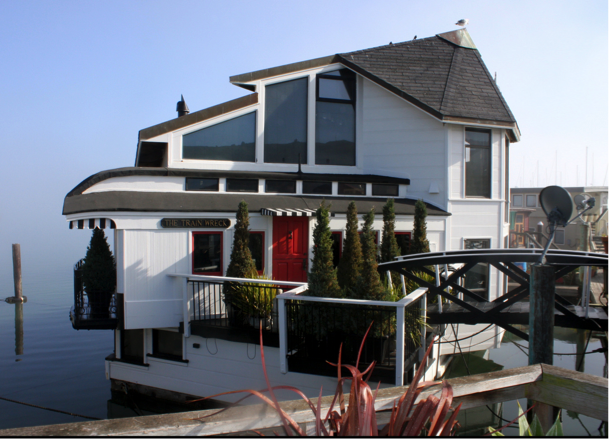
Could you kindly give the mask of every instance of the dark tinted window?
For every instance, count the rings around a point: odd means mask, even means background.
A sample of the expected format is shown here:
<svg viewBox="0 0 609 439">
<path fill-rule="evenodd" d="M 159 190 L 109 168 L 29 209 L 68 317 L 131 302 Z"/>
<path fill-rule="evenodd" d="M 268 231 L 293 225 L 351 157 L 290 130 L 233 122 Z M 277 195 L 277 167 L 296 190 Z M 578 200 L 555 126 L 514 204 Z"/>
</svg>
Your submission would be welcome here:
<svg viewBox="0 0 609 439">
<path fill-rule="evenodd" d="M 410 247 L 411 243 L 411 233 L 409 232 L 396 232 L 395 235 L 398 245 L 400 249 L 400 255 L 405 255 L 409 254 Z"/>
<path fill-rule="evenodd" d="M 303 194 L 310 194 L 331 195 L 332 193 L 332 182 L 318 181 L 303 181 Z"/>
<path fill-rule="evenodd" d="M 379 196 L 398 196 L 399 192 L 399 188 L 397 184 L 372 184 L 372 195 Z"/>
<path fill-rule="evenodd" d="M 137 329 L 133 330 L 121 330 L 121 359 L 127 361 L 138 363 L 143 363 L 144 343 L 144 335 L 142 329 Z"/>
<path fill-rule="evenodd" d="M 216 233 L 195 232 L 193 235 L 193 274 L 222 275 L 222 232 Z"/>
<path fill-rule="evenodd" d="M 182 334 L 178 332 L 165 331 L 153 329 L 153 355 L 170 359 L 175 359 L 182 360 L 183 356 L 183 349 Z"/>
<path fill-rule="evenodd" d="M 317 75 L 316 131 L 316 154 L 315 163 L 321 165 L 334 165 L 355 166 L 355 74 L 346 68 L 338 71 Z"/>
<path fill-rule="evenodd" d="M 238 179 L 226 178 L 226 192 L 258 192 L 258 179 Z"/>
<path fill-rule="evenodd" d="M 308 78 L 294 80 L 266 86 L 265 95 L 264 161 L 268 163 L 298 163 L 299 157 L 302 163 L 307 163 L 307 112 Z"/>
<path fill-rule="evenodd" d="M 256 266 L 256 269 L 261 275 L 264 269 L 264 232 L 250 232 L 249 239 L 249 249 L 251 253 L 252 257 Z"/>
<path fill-rule="evenodd" d="M 466 145 L 465 144 L 466 153 L 465 167 L 466 179 L 466 196 L 471 197 L 479 197 L 490 198 L 491 170 L 491 134 L 490 130 L 483 130 L 465 129 Z"/>
<path fill-rule="evenodd" d="M 366 183 L 346 183 L 338 182 L 338 195 L 366 195 Z"/>
<path fill-rule="evenodd" d="M 256 113 L 249 113 L 249 114 L 226 121 L 183 136 L 183 159 L 218 160 L 255 162 L 255 155 Z"/>
<path fill-rule="evenodd" d="M 276 180 L 266 180 L 265 185 L 265 191 L 268 193 L 296 193 L 296 181 Z"/>
<path fill-rule="evenodd" d="M 334 267 L 337 267 L 342 253 L 342 232 L 332 232 L 331 236 L 332 242 L 333 263 Z"/>
<path fill-rule="evenodd" d="M 186 191 L 218 191 L 219 187 L 218 178 L 186 178 Z"/>
</svg>

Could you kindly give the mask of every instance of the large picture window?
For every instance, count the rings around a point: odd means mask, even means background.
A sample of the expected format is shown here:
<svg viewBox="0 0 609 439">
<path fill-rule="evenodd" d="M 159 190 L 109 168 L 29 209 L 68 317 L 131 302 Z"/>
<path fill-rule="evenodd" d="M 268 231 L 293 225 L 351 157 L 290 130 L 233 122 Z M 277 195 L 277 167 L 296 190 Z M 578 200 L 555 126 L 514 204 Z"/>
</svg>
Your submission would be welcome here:
<svg viewBox="0 0 609 439">
<path fill-rule="evenodd" d="M 254 112 L 187 134 L 183 136 L 183 159 L 216 160 L 255 162 L 255 155 L 256 113 Z"/>
<path fill-rule="evenodd" d="M 266 86 L 265 93 L 264 163 L 298 163 L 300 155 L 301 163 L 307 163 L 307 127 L 308 77 Z"/>
<path fill-rule="evenodd" d="M 334 165 L 355 166 L 355 112 L 356 80 L 355 73 L 347 69 L 343 69 L 327 73 L 317 75 L 316 129 L 315 163 L 319 165 Z"/>
<path fill-rule="evenodd" d="M 485 130 L 466 128 L 465 131 L 465 193 L 466 197 L 472 197 L 491 198 L 491 130 Z"/>
<path fill-rule="evenodd" d="M 206 275 L 216 275 L 220 276 L 223 274 L 222 263 L 222 232 L 193 232 L 193 274 Z"/>
</svg>

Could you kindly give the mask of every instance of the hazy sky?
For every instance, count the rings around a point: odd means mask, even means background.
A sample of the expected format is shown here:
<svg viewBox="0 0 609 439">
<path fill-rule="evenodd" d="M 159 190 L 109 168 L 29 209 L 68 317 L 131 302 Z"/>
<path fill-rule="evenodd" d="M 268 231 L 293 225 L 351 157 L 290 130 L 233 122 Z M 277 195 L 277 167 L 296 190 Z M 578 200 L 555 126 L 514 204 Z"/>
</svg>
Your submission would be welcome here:
<svg viewBox="0 0 609 439">
<path fill-rule="evenodd" d="M 455 21 L 469 17 L 468 30 L 492 75 L 496 72 L 499 86 L 521 129 L 523 139 L 511 148 L 511 186 L 584 185 L 587 147 L 588 151 L 588 184 L 607 185 L 608 103 L 608 1 L 358 1 L 154 1 L 55 1 L 1 0 L 0 5 L 0 115 L 4 132 L 0 170 L 0 266 L 3 274 L 11 262 L 11 243 L 20 242 L 25 260 L 72 263 L 84 255 L 90 232 L 69 230 L 61 211 L 64 195 L 86 177 L 101 170 L 134 165 L 138 130 L 176 117 L 175 106 L 182 93 L 192 112 L 245 95 L 247 91 L 229 84 L 229 76 L 313 58 L 429 36 L 456 29 Z"/>
</svg>

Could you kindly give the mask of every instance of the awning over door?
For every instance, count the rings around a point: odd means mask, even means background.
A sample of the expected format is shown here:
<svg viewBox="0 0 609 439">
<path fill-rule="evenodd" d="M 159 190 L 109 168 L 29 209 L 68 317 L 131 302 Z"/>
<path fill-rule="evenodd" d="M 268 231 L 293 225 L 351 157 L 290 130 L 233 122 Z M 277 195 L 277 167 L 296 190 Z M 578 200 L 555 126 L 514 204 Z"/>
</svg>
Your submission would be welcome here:
<svg viewBox="0 0 609 439">
<path fill-rule="evenodd" d="M 286 209 L 272 208 L 264 208 L 260 210 L 262 215 L 271 216 L 305 216 L 310 217 L 315 216 L 315 210 L 309 209 L 292 209 L 284 208 Z M 331 216 L 335 216 L 332 213 Z"/>
<path fill-rule="evenodd" d="M 94 218 L 90 219 L 74 220 L 69 222 L 69 228 L 72 229 L 74 228 L 79 229 L 93 229 L 97 228 L 104 229 L 108 227 L 115 230 L 116 226 L 113 220 L 104 218 Z"/>
</svg>

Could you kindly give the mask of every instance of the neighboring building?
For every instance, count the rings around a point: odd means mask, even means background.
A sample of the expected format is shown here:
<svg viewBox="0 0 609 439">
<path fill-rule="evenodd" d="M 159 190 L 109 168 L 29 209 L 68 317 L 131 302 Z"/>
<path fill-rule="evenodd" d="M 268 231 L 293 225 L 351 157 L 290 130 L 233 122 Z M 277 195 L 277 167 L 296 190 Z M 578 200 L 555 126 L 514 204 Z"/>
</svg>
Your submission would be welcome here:
<svg viewBox="0 0 609 439">
<path fill-rule="evenodd" d="M 539 199 L 539 195 L 543 188 L 511 188 L 510 220 L 510 247 L 520 247 L 546 245 L 549 234 L 547 217 L 542 208 Z M 592 239 L 607 234 L 607 206 L 608 188 L 600 186 L 588 186 L 584 187 L 565 187 L 573 199 L 578 195 L 585 194 L 595 198 L 595 206 L 583 215 L 581 219 L 576 220 L 565 228 L 561 227 L 557 228 L 554 241 L 555 247 L 566 250 L 583 250 L 582 233 L 582 220 L 589 223 Z M 573 209 L 573 218 L 579 213 L 574 202 Z M 602 249 L 597 239 L 595 246 Z"/>
<path fill-rule="evenodd" d="M 230 82 L 253 93 L 188 115 L 184 101 L 177 105 L 182 116 L 140 131 L 134 167 L 103 171 L 84 180 L 66 196 L 63 211 L 72 228 L 90 228 L 106 225 L 114 228 L 118 301 L 124 304 L 124 318 L 116 332 L 116 356 L 107 361 L 107 378 L 191 394 L 208 395 L 229 388 L 258 388 L 263 382 L 257 372 L 238 369 L 249 363 L 242 343 L 217 339 L 217 348 L 228 356 L 219 358 L 198 347 L 209 341 L 197 335 L 182 337 L 185 313 L 191 305 L 183 296 L 183 284 L 170 275 L 224 275 L 229 261 L 237 206 L 242 199 L 249 204 L 252 249 L 259 270 L 281 281 L 305 281 L 312 254 L 313 214 L 323 198 L 331 204 L 331 223 L 339 258 L 349 201 L 355 200 L 360 214 L 376 208 L 375 230 L 382 230 L 382 207 L 389 196 L 395 199 L 396 233 L 403 248 L 408 248 L 416 199 L 423 199 L 428 207 L 427 230 L 431 251 L 507 247 L 509 228 L 508 193 L 508 153 L 510 143 L 520 141 L 519 127 L 465 29 L 427 38 L 309 60 L 230 77 Z M 305 375 L 289 372 L 285 376 L 270 368 L 274 383 L 309 384 L 305 391 L 318 391 L 318 384 Z M 492 270 L 487 280 L 489 299 L 503 291 L 503 277 Z M 152 357 L 159 341 L 172 345 L 177 362 Z M 266 361 L 283 361 L 271 347 Z M 133 364 L 124 361 L 126 351 L 137 352 Z"/>
</svg>

